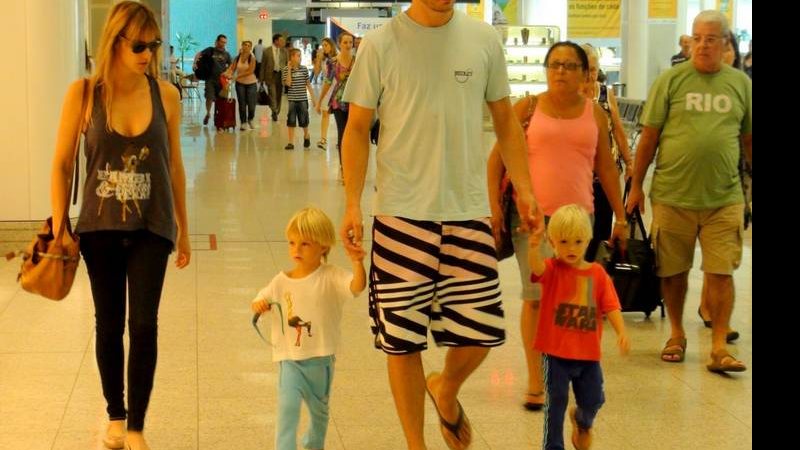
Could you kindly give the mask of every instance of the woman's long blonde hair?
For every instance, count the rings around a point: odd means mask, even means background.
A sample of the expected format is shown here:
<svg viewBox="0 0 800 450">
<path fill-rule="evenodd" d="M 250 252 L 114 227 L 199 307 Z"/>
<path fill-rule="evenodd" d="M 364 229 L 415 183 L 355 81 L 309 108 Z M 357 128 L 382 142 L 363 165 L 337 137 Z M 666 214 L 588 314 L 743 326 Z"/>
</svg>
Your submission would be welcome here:
<svg viewBox="0 0 800 450">
<path fill-rule="evenodd" d="M 111 131 L 111 107 L 114 88 L 110 81 L 115 70 L 115 63 L 116 55 L 120 48 L 118 44 L 124 40 L 118 36 L 122 35 L 129 39 L 134 40 L 147 33 L 151 33 L 160 39 L 161 33 L 154 12 L 144 4 L 133 1 L 123 1 L 113 6 L 106 20 L 97 50 L 97 62 L 92 85 L 100 85 L 102 89 L 102 99 L 106 115 L 106 128 Z M 157 79 L 159 75 L 159 65 L 162 59 L 162 52 L 160 47 L 152 57 L 147 70 L 148 75 Z"/>
<path fill-rule="evenodd" d="M 331 58 L 336 56 L 338 52 L 337 47 L 333 40 L 328 37 L 326 37 L 322 39 L 323 44 L 324 43 L 328 43 L 330 47 L 331 51 L 329 54 L 325 55 L 325 57 Z M 323 47 L 323 53 L 324 51 L 324 45 Z"/>
</svg>

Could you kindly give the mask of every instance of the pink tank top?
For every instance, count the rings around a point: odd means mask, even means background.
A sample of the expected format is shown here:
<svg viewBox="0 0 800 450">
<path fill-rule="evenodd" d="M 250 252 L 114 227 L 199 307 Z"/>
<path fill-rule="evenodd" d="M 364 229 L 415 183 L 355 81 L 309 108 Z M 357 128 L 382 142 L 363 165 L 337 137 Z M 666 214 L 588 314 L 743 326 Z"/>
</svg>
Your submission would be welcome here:
<svg viewBox="0 0 800 450">
<path fill-rule="evenodd" d="M 582 115 L 574 119 L 557 119 L 544 114 L 540 108 L 536 108 L 527 132 L 528 156 L 529 168 L 534 195 L 545 215 L 550 217 L 560 206 L 575 203 L 585 208 L 588 212 L 593 213 L 593 172 L 598 136 L 598 131 L 593 112 L 593 102 L 587 98 Z"/>
</svg>

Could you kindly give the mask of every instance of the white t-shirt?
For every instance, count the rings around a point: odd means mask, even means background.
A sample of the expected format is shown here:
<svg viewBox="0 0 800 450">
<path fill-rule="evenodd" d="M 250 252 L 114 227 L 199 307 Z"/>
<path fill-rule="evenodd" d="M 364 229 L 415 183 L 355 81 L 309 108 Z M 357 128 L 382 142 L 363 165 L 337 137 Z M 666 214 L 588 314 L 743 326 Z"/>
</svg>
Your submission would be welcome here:
<svg viewBox="0 0 800 450">
<path fill-rule="evenodd" d="M 342 268 L 325 263 L 312 273 L 301 279 L 289 278 L 283 271 L 276 275 L 267 286 L 258 293 L 257 298 L 271 302 L 278 302 L 281 306 L 272 305 L 272 310 L 266 313 L 271 319 L 271 341 L 273 345 L 273 361 L 290 360 L 301 360 L 335 354 L 340 338 L 340 325 L 343 303 L 354 296 L 350 290 L 350 283 L 353 278 L 353 274 Z"/>
<path fill-rule="evenodd" d="M 420 25 L 402 13 L 383 26 L 366 34 L 361 43 L 344 95 L 344 101 L 377 110 L 381 123 L 380 137 L 377 154 L 376 194 L 373 213 L 429 221 L 468 220 L 489 216 L 486 170 L 487 153 L 482 144 L 482 119 L 483 103 L 502 99 L 510 94 L 504 55 L 499 35 L 491 26 L 455 11 L 451 21 L 440 27 L 427 27 Z"/>
</svg>

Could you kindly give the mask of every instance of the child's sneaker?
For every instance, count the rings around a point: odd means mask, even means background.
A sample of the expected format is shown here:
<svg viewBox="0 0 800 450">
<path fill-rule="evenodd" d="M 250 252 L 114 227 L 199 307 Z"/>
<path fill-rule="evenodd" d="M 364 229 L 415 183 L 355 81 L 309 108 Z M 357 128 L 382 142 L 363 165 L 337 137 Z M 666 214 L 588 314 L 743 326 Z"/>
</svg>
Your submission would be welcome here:
<svg viewBox="0 0 800 450">
<path fill-rule="evenodd" d="M 583 428 L 578 425 L 576 417 L 576 407 L 572 407 L 569 412 L 569 416 L 572 423 L 573 428 L 571 440 L 574 447 L 578 450 L 586 450 L 590 449 L 592 442 L 591 428 Z"/>
<path fill-rule="evenodd" d="M 250 130 L 254 130 L 255 128 L 252 121 L 248 121 L 248 125 Z"/>
<path fill-rule="evenodd" d="M 292 143 L 288 143 L 285 147 L 285 150 L 292 150 L 294 149 L 294 145 Z"/>
<path fill-rule="evenodd" d="M 307 149 L 310 148 L 310 139 L 308 138 L 304 138 L 303 143 L 303 147 Z"/>
</svg>

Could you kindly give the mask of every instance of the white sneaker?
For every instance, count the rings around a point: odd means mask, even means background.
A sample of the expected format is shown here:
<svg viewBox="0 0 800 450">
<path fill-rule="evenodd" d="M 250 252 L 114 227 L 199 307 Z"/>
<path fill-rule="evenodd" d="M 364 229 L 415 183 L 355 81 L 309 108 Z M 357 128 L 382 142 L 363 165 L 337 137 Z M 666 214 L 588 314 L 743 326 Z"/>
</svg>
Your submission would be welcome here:
<svg viewBox="0 0 800 450">
<path fill-rule="evenodd" d="M 252 130 L 256 129 L 255 128 L 252 121 L 249 121 L 248 124 L 249 128 Z"/>
<path fill-rule="evenodd" d="M 245 131 L 246 129 L 244 124 L 243 122 L 240 126 L 240 131 Z"/>
</svg>

